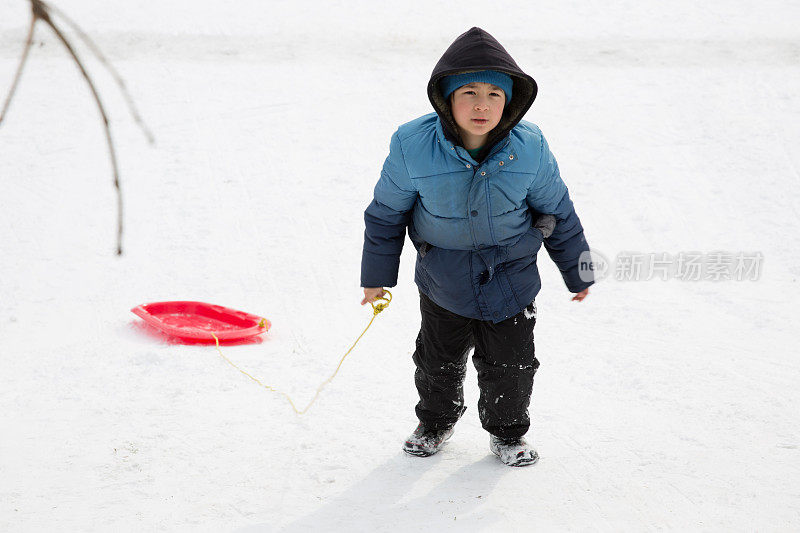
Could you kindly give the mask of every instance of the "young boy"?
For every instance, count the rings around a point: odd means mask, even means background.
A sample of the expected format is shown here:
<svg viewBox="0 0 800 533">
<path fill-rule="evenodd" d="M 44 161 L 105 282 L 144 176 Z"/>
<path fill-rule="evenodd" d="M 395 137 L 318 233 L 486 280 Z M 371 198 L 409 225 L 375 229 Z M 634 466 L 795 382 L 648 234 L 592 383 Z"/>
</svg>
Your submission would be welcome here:
<svg viewBox="0 0 800 533">
<path fill-rule="evenodd" d="M 576 301 L 583 301 L 593 280 L 579 271 L 579 255 L 589 249 L 579 220 L 548 145 L 536 124 L 520 121 L 538 93 L 535 80 L 521 70 L 499 42 L 481 28 L 472 28 L 454 41 L 435 66 L 426 91 L 435 111 L 401 126 L 392 136 L 389 153 L 365 215 L 366 227 L 361 276 L 365 304 L 385 294 L 383 287 L 395 287 L 406 228 L 418 253 L 414 278 L 420 292 L 422 321 L 413 359 L 416 366 L 415 381 L 420 399 L 415 411 L 420 423 L 402 447 L 409 454 L 426 457 L 439 451 L 465 409 L 463 391 L 467 354 L 472 347 L 480 387 L 479 414 L 483 428 L 490 432 L 490 450 L 511 467 L 536 463 L 539 454 L 523 438 L 530 425 L 528 411 L 534 375 L 539 365 L 535 356 L 533 330 L 536 319 L 535 297 L 541 286 L 535 257 L 543 242 Z"/>
</svg>

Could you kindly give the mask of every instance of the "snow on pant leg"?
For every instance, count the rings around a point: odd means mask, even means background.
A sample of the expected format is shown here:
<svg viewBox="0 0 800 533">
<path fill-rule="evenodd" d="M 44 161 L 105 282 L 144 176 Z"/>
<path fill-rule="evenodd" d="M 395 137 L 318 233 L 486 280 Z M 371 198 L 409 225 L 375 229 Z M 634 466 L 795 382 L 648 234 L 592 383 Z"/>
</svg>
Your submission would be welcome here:
<svg viewBox="0 0 800 533">
<path fill-rule="evenodd" d="M 439 306 L 424 295 L 420 294 L 420 305 L 422 320 L 420 331 L 416 341 L 416 350 L 412 357 L 416 367 L 415 382 L 420 398 L 415 410 L 420 421 L 428 427 L 436 429 L 444 429 L 456 423 L 465 410 L 463 388 L 468 352 L 472 345 L 472 320 L 453 313 Z"/>
<path fill-rule="evenodd" d="M 535 303 L 531 303 L 528 307 L 517 315 L 496 324 L 486 321 L 475 323 L 475 349 L 473 361 L 478 372 L 478 380 L 480 389 L 479 414 L 483 428 L 494 435 L 507 438 L 521 437 L 528 431 L 530 424 L 528 409 L 530 402 L 534 376 L 540 364 L 535 356 L 534 338 L 535 314 Z"/>
</svg>

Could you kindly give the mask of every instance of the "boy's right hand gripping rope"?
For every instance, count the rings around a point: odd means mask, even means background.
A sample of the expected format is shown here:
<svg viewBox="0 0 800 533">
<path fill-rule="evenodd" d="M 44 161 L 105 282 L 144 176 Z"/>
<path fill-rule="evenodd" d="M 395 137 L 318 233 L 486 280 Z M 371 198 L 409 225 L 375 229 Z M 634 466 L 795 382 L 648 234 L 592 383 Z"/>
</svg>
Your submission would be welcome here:
<svg viewBox="0 0 800 533">
<path fill-rule="evenodd" d="M 382 296 L 375 299 L 377 300 L 382 300 L 387 303 L 380 303 L 376 304 L 374 301 L 370 302 L 374 312 L 374 316 L 375 316 L 388 307 L 391 301 L 392 297 L 391 292 L 384 289 L 385 294 L 388 294 L 388 299 Z M 367 328 L 370 326 L 368 324 Z"/>
<path fill-rule="evenodd" d="M 290 404 L 295 413 L 299 415 L 306 413 L 315 402 L 323 388 L 332 381 L 337 374 L 345 359 L 350 353 L 372 324 L 372 323 L 379 313 L 388 307 L 392 299 L 391 291 L 384 290 L 388 298 L 383 296 L 376 298 L 376 301 L 381 300 L 386 303 L 380 303 L 370 302 L 373 309 L 373 316 L 365 328 L 350 348 L 340 360 L 338 365 L 333 373 L 329 378 L 319 385 L 313 398 L 302 410 L 299 410 L 292 399 L 289 395 L 271 386 L 267 385 L 240 368 L 222 353 L 219 346 L 219 339 L 212 333 L 216 343 L 216 348 L 222 358 L 232 366 L 238 370 L 243 374 L 261 386 L 270 391 L 278 393 L 284 396 Z"/>
</svg>

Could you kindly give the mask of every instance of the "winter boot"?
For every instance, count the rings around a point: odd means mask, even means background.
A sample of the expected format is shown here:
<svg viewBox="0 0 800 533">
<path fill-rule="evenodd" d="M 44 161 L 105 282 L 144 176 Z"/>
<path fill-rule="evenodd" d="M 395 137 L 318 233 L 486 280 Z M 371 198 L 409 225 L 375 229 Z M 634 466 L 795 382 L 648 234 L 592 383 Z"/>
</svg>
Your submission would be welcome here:
<svg viewBox="0 0 800 533">
<path fill-rule="evenodd" d="M 453 426 L 442 430 L 426 429 L 424 425 L 420 423 L 413 433 L 408 437 L 403 446 L 403 451 L 411 455 L 423 457 L 431 456 L 439 451 L 447 440 L 453 435 Z"/>
<path fill-rule="evenodd" d="M 526 442 L 524 438 L 520 437 L 516 438 L 501 438 L 490 434 L 490 450 L 501 459 L 502 462 L 509 466 L 519 467 L 531 465 L 535 464 L 539 458 L 537 451 Z"/>
</svg>

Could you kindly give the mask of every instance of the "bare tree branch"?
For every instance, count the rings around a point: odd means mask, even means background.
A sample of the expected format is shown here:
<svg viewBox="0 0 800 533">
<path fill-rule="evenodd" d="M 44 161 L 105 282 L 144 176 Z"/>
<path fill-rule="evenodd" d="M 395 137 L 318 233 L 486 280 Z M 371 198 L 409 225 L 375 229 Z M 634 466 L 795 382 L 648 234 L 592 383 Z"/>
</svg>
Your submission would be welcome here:
<svg viewBox="0 0 800 533">
<path fill-rule="evenodd" d="M 49 26 L 68 51 L 89 86 L 102 118 L 111 162 L 115 189 L 117 194 L 118 214 L 117 255 L 122 255 L 123 213 L 123 205 L 116 153 L 110 129 L 108 115 L 97 91 L 94 83 L 70 42 L 49 15 L 52 10 L 73 29 L 103 65 L 107 68 L 118 85 L 126 101 L 130 112 L 150 143 L 154 144 L 153 136 L 141 118 L 122 78 L 105 57 L 97 46 L 81 28 L 61 11 L 50 6 L 43 0 L 30 0 L 32 13 L 30 28 L 17 71 L 6 99 L 0 115 L 0 125 L 5 116 L 18 84 L 32 45 L 35 25 L 39 19 Z"/>
<path fill-rule="evenodd" d="M 101 100 L 93 82 L 70 43 L 65 37 L 60 30 L 52 21 L 48 15 L 47 17 L 42 19 L 45 23 L 49 25 L 54 32 L 73 58 L 90 88 L 103 120 L 106 137 L 111 161 L 114 180 L 114 185 L 117 193 L 118 205 L 118 223 L 117 254 L 121 256 L 122 252 L 121 244 L 123 219 L 122 212 L 123 207 L 119 179 L 119 175 L 115 150 L 110 131 L 108 118 Z"/>
<path fill-rule="evenodd" d="M 28 54 L 32 45 L 35 25 L 37 18 L 36 16 L 32 14 L 30 26 L 23 51 L 18 67 L 9 92 L 6 98 L 2 111 L 0 111 L 0 123 L 1 125 L 9 107 L 19 81 L 28 56 Z"/>
<path fill-rule="evenodd" d="M 123 96 L 135 121 L 142 130 L 147 139 L 150 144 L 155 144 L 154 137 L 143 121 L 128 90 L 124 81 L 117 71 L 106 58 L 100 49 L 80 26 L 60 10 L 56 7 L 48 5 L 49 10 L 65 21 L 83 41 L 110 73 L 118 85 Z"/>
</svg>

